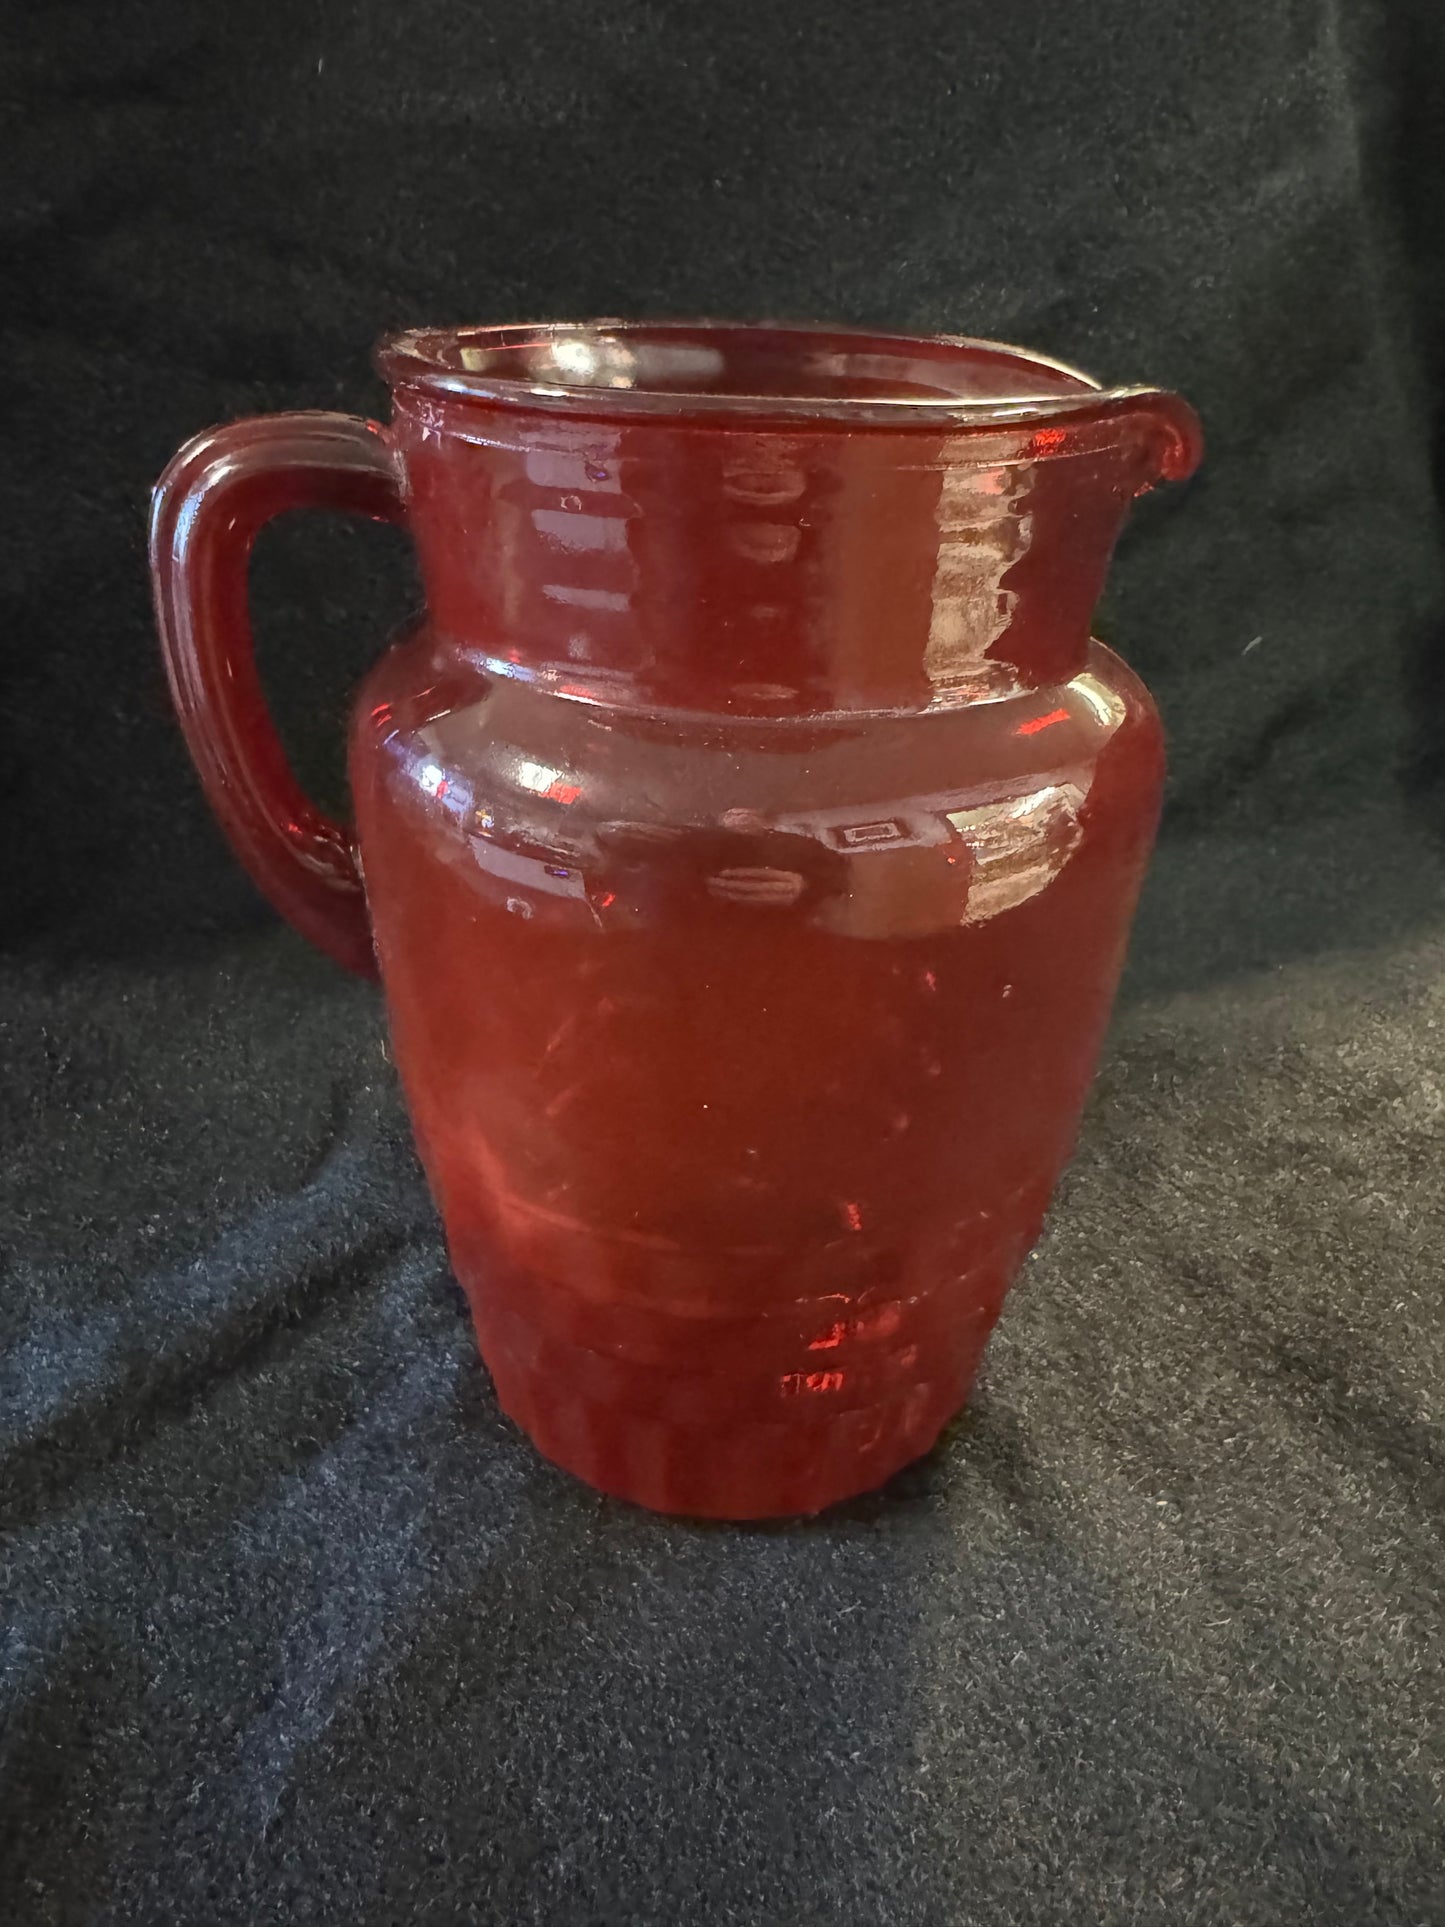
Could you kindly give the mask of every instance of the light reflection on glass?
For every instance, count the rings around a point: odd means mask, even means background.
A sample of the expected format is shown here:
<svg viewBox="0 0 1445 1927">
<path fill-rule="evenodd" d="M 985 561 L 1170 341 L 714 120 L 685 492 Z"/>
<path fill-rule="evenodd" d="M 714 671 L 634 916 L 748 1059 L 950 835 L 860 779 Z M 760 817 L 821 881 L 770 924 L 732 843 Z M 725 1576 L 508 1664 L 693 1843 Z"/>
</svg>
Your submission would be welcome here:
<svg viewBox="0 0 1445 1927">
<path fill-rule="evenodd" d="M 1125 720 L 1126 708 L 1123 699 L 1092 672 L 1085 671 L 1074 678 L 1068 687 L 1087 704 L 1102 725 L 1116 727 Z"/>
<path fill-rule="evenodd" d="M 1007 678 L 1004 666 L 988 658 L 988 651 L 1009 626 L 1018 596 L 1004 586 L 1004 578 L 1029 548 L 1033 519 L 1024 506 L 1032 487 L 1028 469 L 980 466 L 976 460 L 959 460 L 945 468 L 936 514 L 938 545 L 932 593 L 932 613 L 924 668 L 936 689 L 978 683 L 984 686 Z"/>
<path fill-rule="evenodd" d="M 806 1372 L 791 1372 L 782 1375 L 779 1381 L 780 1390 L 786 1396 L 791 1396 L 837 1392 L 843 1388 L 846 1375 L 840 1370 Z"/>
<path fill-rule="evenodd" d="M 571 553 L 588 552 L 623 552 L 627 545 L 627 521 L 621 518 L 601 516 L 566 507 L 555 509 L 536 509 L 531 512 L 531 521 L 538 532 L 550 545 Z"/>
<path fill-rule="evenodd" d="M 565 384 L 587 387 L 631 388 L 634 384 L 638 357 L 632 348 L 616 337 L 600 335 L 557 336 L 543 346 L 530 351 L 533 374 L 545 380 L 558 380 Z"/>
<path fill-rule="evenodd" d="M 948 812 L 948 821 L 972 849 L 976 868 L 970 886 L 963 921 L 968 924 L 982 922 L 1039 894 L 1056 876 L 1072 854 L 1081 836 L 1078 813 L 1088 791 L 1071 782 L 1044 786 L 1028 794 L 972 809 Z"/>
<path fill-rule="evenodd" d="M 558 373 L 565 379 L 584 384 L 592 382 L 596 376 L 599 360 L 598 350 L 591 341 L 583 337 L 563 337 L 555 340 L 552 346 L 552 357 Z"/>
<path fill-rule="evenodd" d="M 619 612 L 631 608 L 631 597 L 624 592 L 557 583 L 543 585 L 542 593 L 546 599 L 572 607 Z"/>
<path fill-rule="evenodd" d="M 471 841 L 472 855 L 479 868 L 505 884 L 525 887 L 548 895 L 583 900 L 586 894 L 584 877 L 580 873 L 540 858 L 504 848 L 492 841 L 478 838 Z"/>
<path fill-rule="evenodd" d="M 1047 728 L 1070 720 L 1070 710 L 1061 706 L 1042 716 L 1030 719 L 1018 725 L 1014 731 L 1015 735 L 1027 737 L 1032 736 Z"/>
<path fill-rule="evenodd" d="M 563 780 L 563 773 L 548 765 L 529 760 L 518 761 L 514 778 L 520 787 L 538 794 L 545 794 L 553 785 Z"/>
</svg>

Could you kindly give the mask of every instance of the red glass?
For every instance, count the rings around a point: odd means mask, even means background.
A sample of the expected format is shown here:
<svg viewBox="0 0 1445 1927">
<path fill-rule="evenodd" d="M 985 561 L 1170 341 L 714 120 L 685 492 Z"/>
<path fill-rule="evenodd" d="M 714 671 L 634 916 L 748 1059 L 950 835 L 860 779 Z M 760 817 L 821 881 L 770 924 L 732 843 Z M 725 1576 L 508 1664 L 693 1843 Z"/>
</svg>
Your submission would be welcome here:
<svg viewBox="0 0 1445 1927">
<path fill-rule="evenodd" d="M 251 875 L 305 934 L 354 969 L 379 968 L 419 1145 L 501 1402 L 548 1456 L 604 1490 L 668 1511 L 731 1517 L 808 1512 L 876 1484 L 928 1448 L 967 1395 L 986 1339 L 1066 1159 L 1103 1035 L 1159 807 L 1163 743 L 1148 693 L 1088 629 L 1111 549 L 1132 497 L 1198 462 L 1198 424 L 1182 401 L 1152 389 L 1104 391 L 1076 370 L 996 344 L 798 329 L 610 324 L 413 332 L 380 349 L 395 408 L 389 428 L 323 413 L 241 422 L 193 441 L 158 485 L 151 538 L 158 619 L 177 709 L 211 801 Z M 428 609 L 365 680 L 351 726 L 355 835 L 309 806 L 287 771 L 252 669 L 244 576 L 254 531 L 279 510 L 317 504 L 407 521 L 420 556 Z"/>
</svg>

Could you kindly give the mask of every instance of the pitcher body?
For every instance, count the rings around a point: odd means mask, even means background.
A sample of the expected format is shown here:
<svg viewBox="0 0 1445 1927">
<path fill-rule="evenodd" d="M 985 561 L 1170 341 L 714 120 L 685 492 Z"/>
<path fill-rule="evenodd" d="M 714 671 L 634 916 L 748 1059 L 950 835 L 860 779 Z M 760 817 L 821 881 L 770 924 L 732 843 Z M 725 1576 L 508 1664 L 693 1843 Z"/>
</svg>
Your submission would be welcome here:
<svg viewBox="0 0 1445 1927">
<path fill-rule="evenodd" d="M 1100 391 L 1072 370 L 995 345 L 756 329 L 614 327 L 412 334 L 382 351 L 396 406 L 383 448 L 395 500 L 418 545 L 428 613 L 377 663 L 355 703 L 349 748 L 356 830 L 338 831 L 329 890 L 367 916 L 416 1137 L 500 1401 L 547 1455 L 602 1489 L 664 1510 L 729 1518 L 807 1512 L 877 1484 L 928 1447 L 966 1398 L 985 1343 L 1067 1158 L 1104 1033 L 1157 817 L 1163 766 L 1160 724 L 1143 685 L 1088 629 L 1114 538 L 1133 495 L 1198 458 L 1189 411 L 1156 391 Z M 272 893 L 277 857 L 236 837 Z"/>
</svg>

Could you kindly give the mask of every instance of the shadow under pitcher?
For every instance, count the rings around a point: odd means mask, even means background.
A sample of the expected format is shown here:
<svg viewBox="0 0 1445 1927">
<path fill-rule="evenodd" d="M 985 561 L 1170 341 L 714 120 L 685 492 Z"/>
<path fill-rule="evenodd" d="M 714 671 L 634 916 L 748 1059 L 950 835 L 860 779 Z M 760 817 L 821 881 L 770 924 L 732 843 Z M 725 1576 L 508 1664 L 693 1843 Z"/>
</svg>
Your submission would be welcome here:
<svg viewBox="0 0 1445 1927">
<path fill-rule="evenodd" d="M 807 1513 L 874 1486 L 927 1449 L 967 1397 L 984 1345 L 1069 1154 L 1113 998 L 1159 808 L 1163 737 L 1148 692 L 1089 629 L 1113 544 L 1134 496 L 1197 465 L 1199 424 L 1183 401 L 1153 388 L 1107 389 L 1054 360 L 988 342 L 789 327 L 611 323 L 416 330 L 379 347 L 394 409 L 387 427 L 328 412 L 257 417 L 203 434 L 177 454 L 155 492 L 150 549 L 158 623 L 176 709 L 210 801 L 251 876 L 301 932 L 350 969 L 380 975 L 416 1137 L 501 1404 L 547 1456 L 604 1491 L 668 1512 L 738 1518 Z M 405 522 L 418 552 L 427 612 L 394 641 L 359 691 L 349 737 L 354 830 L 318 813 L 288 771 L 253 666 L 246 574 L 255 532 L 276 513 L 308 505 Z"/>
</svg>

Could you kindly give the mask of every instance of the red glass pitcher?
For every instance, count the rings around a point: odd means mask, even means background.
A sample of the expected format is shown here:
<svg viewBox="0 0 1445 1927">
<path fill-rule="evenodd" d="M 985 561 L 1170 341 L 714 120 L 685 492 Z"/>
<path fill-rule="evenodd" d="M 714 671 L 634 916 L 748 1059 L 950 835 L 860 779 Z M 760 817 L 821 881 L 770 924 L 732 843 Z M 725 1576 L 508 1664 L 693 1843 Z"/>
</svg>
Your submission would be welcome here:
<svg viewBox="0 0 1445 1927">
<path fill-rule="evenodd" d="M 984 1344 L 1070 1150 L 1112 1001 L 1161 797 L 1162 733 L 1148 693 L 1088 629 L 1114 540 L 1133 497 L 1198 462 L 1198 425 L 1185 403 L 1153 389 L 1108 390 L 1055 361 L 988 342 L 769 327 L 608 324 L 417 331 L 384 342 L 378 362 L 394 393 L 389 427 L 322 412 L 246 420 L 201 436 L 178 454 L 155 493 L 151 548 L 159 626 L 176 707 L 211 802 L 252 877 L 301 931 L 346 966 L 380 974 L 419 1146 L 501 1403 L 547 1455 L 603 1490 L 667 1511 L 738 1518 L 808 1512 L 877 1484 L 929 1447 L 967 1396 Z M 317 505 L 406 522 L 418 549 L 428 608 L 366 678 L 350 732 L 355 831 L 319 815 L 289 774 L 253 670 L 245 575 L 256 530 L 280 510 Z"/>
</svg>

